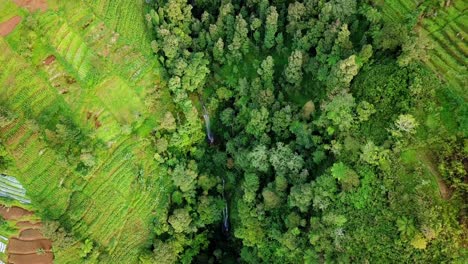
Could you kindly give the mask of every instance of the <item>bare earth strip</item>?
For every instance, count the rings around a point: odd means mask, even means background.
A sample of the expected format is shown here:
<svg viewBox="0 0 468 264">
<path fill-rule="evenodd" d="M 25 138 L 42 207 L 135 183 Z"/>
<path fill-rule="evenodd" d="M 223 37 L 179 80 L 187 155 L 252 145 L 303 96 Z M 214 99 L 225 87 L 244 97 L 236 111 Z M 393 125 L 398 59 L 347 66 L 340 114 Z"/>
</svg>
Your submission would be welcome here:
<svg viewBox="0 0 468 264">
<path fill-rule="evenodd" d="M 22 18 L 19 16 L 15 16 L 2 23 L 0 23 L 0 36 L 4 37 L 11 33 L 20 22 L 21 22 Z"/>
<path fill-rule="evenodd" d="M 21 218 L 24 216 L 28 216 L 33 214 L 33 213 L 20 207 L 12 206 L 14 207 L 6 207 L 2 205 L 0 207 L 0 214 L 4 219 L 9 220 L 16 220 Z"/>
<path fill-rule="evenodd" d="M 21 264 L 33 264 L 31 263 L 38 264 L 46 264 L 53 263 L 53 255 L 51 252 L 47 252 L 40 255 L 38 254 L 28 254 L 24 255 L 20 254 L 13 254 L 9 255 L 9 258 L 8 263 Z"/>
</svg>

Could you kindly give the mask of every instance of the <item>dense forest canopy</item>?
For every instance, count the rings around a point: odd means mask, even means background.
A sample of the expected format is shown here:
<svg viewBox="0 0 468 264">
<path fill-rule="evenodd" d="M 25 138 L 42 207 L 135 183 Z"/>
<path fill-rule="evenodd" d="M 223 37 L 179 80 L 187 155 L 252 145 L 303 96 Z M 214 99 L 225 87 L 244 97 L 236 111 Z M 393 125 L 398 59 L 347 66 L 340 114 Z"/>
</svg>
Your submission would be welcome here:
<svg viewBox="0 0 468 264">
<path fill-rule="evenodd" d="M 50 10 L 29 13 L 7 0 L 3 6 L 25 17 L 17 30 L 0 39 L 0 65 L 7 65 L 0 73 L 0 173 L 19 177 L 43 222 L 42 234 L 52 241 L 56 263 L 467 263 L 468 119 L 465 26 L 454 20 L 466 21 L 464 1 L 380 0 L 239 0 L 53 1 Z M 0 221 L 0 231 L 15 232 L 6 221 Z M 446 37 L 445 29 L 460 32 Z M 426 25 L 434 19 L 436 30 Z M 0 22 L 6 16 L 0 9 Z"/>
<path fill-rule="evenodd" d="M 151 48 L 166 69 L 167 81 L 176 109 L 168 115 L 178 114 L 172 132 L 156 133 L 156 146 L 164 145 L 164 151 L 158 151 L 162 164 L 167 167 L 176 188 L 166 218 L 160 218 L 156 225 L 155 260 L 171 262 L 207 261 L 261 263 L 368 262 L 435 262 L 459 260 L 462 254 L 464 210 L 463 200 L 466 196 L 466 160 L 460 152 L 467 152 L 466 115 L 454 121 L 456 125 L 449 132 L 438 113 L 447 88 L 420 63 L 426 56 L 427 40 L 414 29 L 419 20 L 438 6 L 437 1 L 420 3 L 417 11 L 401 22 L 385 21 L 380 10 L 382 3 L 377 1 L 283 1 L 254 0 L 238 1 L 156 1 L 146 18 L 154 36 Z M 205 106 L 210 114 L 215 143 L 202 143 L 199 114 Z M 228 204 L 232 229 L 224 236 L 217 230 L 224 202 Z M 437 181 L 450 185 L 451 200 L 444 200 L 427 177 L 440 177 Z M 432 176 L 424 168 L 439 165 L 443 172 Z M 427 164 L 418 164 L 414 161 L 419 154 L 428 158 Z M 424 119 L 429 115 L 437 115 L 439 119 L 432 124 Z M 220 190 L 220 181 L 227 181 L 226 190 Z"/>
</svg>

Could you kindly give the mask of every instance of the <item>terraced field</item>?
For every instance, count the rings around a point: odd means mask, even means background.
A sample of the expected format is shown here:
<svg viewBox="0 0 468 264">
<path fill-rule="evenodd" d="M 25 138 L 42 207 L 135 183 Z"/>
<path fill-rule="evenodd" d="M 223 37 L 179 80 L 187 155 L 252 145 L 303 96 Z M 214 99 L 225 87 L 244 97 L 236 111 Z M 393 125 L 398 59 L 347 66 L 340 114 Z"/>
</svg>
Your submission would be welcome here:
<svg viewBox="0 0 468 264">
<path fill-rule="evenodd" d="M 15 15 L 21 16 L 22 20 L 10 34 L 0 38 L 0 64 L 2 68 L 0 75 L 0 100 L 2 105 L 15 114 L 11 122 L 0 128 L 0 138 L 13 158 L 15 167 L 11 169 L 28 191 L 30 197 L 42 214 L 60 221 L 79 238 L 90 238 L 103 254 L 99 259 L 105 263 L 134 263 L 141 250 L 150 242 L 150 225 L 158 206 L 164 207 L 167 194 L 164 190 L 167 179 L 159 173 L 153 162 L 153 156 L 146 146 L 149 130 L 144 127 L 156 123 L 161 113 L 149 111 L 144 105 L 145 95 L 154 90 L 161 77 L 157 61 L 144 57 L 148 52 L 148 35 L 144 29 L 143 2 L 136 7 L 132 1 L 68 1 L 64 4 L 50 3 L 56 8 L 32 13 L 9 0 L 1 2 L 0 24 Z M 98 144 L 95 154 L 95 165 L 85 172 L 79 172 L 69 166 L 66 154 L 53 145 L 46 134 L 57 129 L 59 119 L 70 125 L 84 137 Z M 71 248 L 55 255 L 58 263 L 76 263 L 80 248 Z M 150 186 L 143 185 L 150 178 L 154 184 Z M 158 192 L 144 190 L 154 188 L 159 187 Z M 20 36 L 30 36 L 27 41 Z"/>
<path fill-rule="evenodd" d="M 425 35 L 430 38 L 434 48 L 429 51 L 428 58 L 426 65 L 442 78 L 449 83 L 456 92 L 461 95 L 467 100 L 468 96 L 466 92 L 467 69 L 468 43 L 468 16 L 467 11 L 468 5 L 467 1 L 459 0 L 449 1 L 443 2 L 443 8 L 438 9 L 437 12 L 431 12 L 427 17 L 421 18 L 415 30 L 419 30 Z M 385 2 L 383 8 L 385 19 L 395 21 L 401 21 L 407 17 L 410 13 L 416 12 L 418 1 L 410 0 L 394 0 Z"/>
</svg>

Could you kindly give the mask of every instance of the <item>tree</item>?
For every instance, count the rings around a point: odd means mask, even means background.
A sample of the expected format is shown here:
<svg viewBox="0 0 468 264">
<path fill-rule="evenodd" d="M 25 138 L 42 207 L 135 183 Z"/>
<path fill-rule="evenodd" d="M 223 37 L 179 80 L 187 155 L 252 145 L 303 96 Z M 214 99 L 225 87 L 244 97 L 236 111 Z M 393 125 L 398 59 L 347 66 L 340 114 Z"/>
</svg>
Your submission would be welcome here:
<svg viewBox="0 0 468 264">
<path fill-rule="evenodd" d="M 253 168 L 254 168 L 260 172 L 267 172 L 270 166 L 268 159 L 268 151 L 265 145 L 257 145 L 248 155 L 248 157 Z"/>
<path fill-rule="evenodd" d="M 191 55 L 191 58 L 181 77 L 182 88 L 190 92 L 203 88 L 207 74 L 210 72 L 207 66 L 209 62 L 208 60 L 204 58 L 204 53 L 198 52 Z"/>
<path fill-rule="evenodd" d="M 268 56 L 262 61 L 261 66 L 257 71 L 257 72 L 261 77 L 264 83 L 264 87 L 266 88 L 273 89 L 274 66 L 274 61 L 272 57 Z"/>
<path fill-rule="evenodd" d="M 336 181 L 331 175 L 325 174 L 320 176 L 314 181 L 313 186 L 313 207 L 318 210 L 325 210 L 332 205 L 334 200 L 336 199 L 335 194 L 337 190 Z"/>
<path fill-rule="evenodd" d="M 333 89 L 339 89 L 348 88 L 350 84 L 353 79 L 357 74 L 360 68 L 359 64 L 357 63 L 357 59 L 356 55 L 352 55 L 346 59 L 339 61 L 332 69 L 327 81 L 327 87 L 332 90 Z"/>
<path fill-rule="evenodd" d="M 349 31 L 348 26 L 347 24 L 343 24 L 340 29 L 336 38 L 333 52 L 340 55 L 341 56 L 349 56 L 351 51 L 352 51 L 353 45 L 350 39 L 351 32 Z"/>
<path fill-rule="evenodd" d="M 94 245 L 92 241 L 88 239 L 86 239 L 84 244 L 82 244 L 81 249 L 80 256 L 81 258 L 85 258 L 90 254 L 93 249 Z"/>
<path fill-rule="evenodd" d="M 178 209 L 175 209 L 173 213 L 169 218 L 168 221 L 173 228 L 176 233 L 190 233 L 191 229 L 189 229 L 189 227 L 192 221 L 192 219 L 187 208 L 182 208 Z"/>
<path fill-rule="evenodd" d="M 374 45 L 372 46 L 378 47 L 384 50 L 395 50 L 399 46 L 406 42 L 408 35 L 405 25 L 395 22 L 393 23 L 385 23 L 382 29 L 377 30 L 373 32 L 374 40 Z"/>
<path fill-rule="evenodd" d="M 277 31 L 278 14 L 276 10 L 276 7 L 272 6 L 270 6 L 267 10 L 267 15 L 265 25 L 265 33 L 264 46 L 267 50 L 268 49 L 272 48 L 275 44 L 275 35 Z"/>
<path fill-rule="evenodd" d="M 9 124 L 13 121 L 16 117 L 12 112 L 5 108 L 1 106 L 0 107 L 0 128 L 6 127 Z"/>
<path fill-rule="evenodd" d="M 322 114 L 319 119 L 314 122 L 318 125 L 323 127 L 327 129 L 328 134 L 333 135 L 336 129 L 340 131 L 348 131 L 354 124 L 354 116 L 353 109 L 355 106 L 355 101 L 352 95 L 346 92 L 342 92 L 333 96 L 329 101 L 322 104 Z"/>
<path fill-rule="evenodd" d="M 217 199 L 211 196 L 202 196 L 199 200 L 197 208 L 197 212 L 199 216 L 198 221 L 197 219 L 198 226 L 204 227 L 204 226 L 220 221 L 222 217 L 221 213 L 223 209 L 224 205 L 224 201 L 220 199 Z"/>
<path fill-rule="evenodd" d="M 272 129 L 279 138 L 287 138 L 290 134 L 288 129 L 291 123 L 293 118 L 292 115 L 292 111 L 291 107 L 288 105 L 286 106 L 280 110 L 275 112 L 272 119 Z"/>
<path fill-rule="evenodd" d="M 245 173 L 244 176 L 244 180 L 243 184 L 244 194 L 243 199 L 248 203 L 253 203 L 256 197 L 256 193 L 259 188 L 260 183 L 258 177 L 259 176 L 254 173 Z"/>
<path fill-rule="evenodd" d="M 231 43 L 228 47 L 229 49 L 232 53 L 235 58 L 240 59 L 241 55 L 241 53 L 246 54 L 247 53 L 249 48 L 248 37 L 248 30 L 247 23 L 243 18 L 241 14 L 240 14 L 236 17 L 235 26 L 235 31 L 234 36 Z"/>
<path fill-rule="evenodd" d="M 304 184 L 296 185 L 292 187 L 291 188 L 290 193 L 288 197 L 288 205 L 291 207 L 298 207 L 301 212 L 307 212 L 313 198 L 313 189 L 311 184 L 310 183 L 306 183 Z"/>
<path fill-rule="evenodd" d="M 359 184 L 359 177 L 355 171 L 349 167 L 347 166 L 342 162 L 338 162 L 333 165 L 331 169 L 332 175 L 332 176 L 340 182 L 344 191 L 349 191 L 358 186 Z"/>
<path fill-rule="evenodd" d="M 245 246 L 249 246 L 251 247 L 262 244 L 262 240 L 264 239 L 266 235 L 263 226 L 264 223 L 257 218 L 254 211 L 252 211 L 250 207 L 243 200 L 239 200 L 237 204 L 239 216 L 240 216 L 241 222 L 240 226 L 234 230 L 234 235 L 238 238 L 242 239 Z"/>
<path fill-rule="evenodd" d="M 315 106 L 312 100 L 308 100 L 306 104 L 305 103 L 302 109 L 302 118 L 306 120 L 310 120 L 310 119 L 312 115 L 315 111 Z"/>
<path fill-rule="evenodd" d="M 403 42 L 402 48 L 402 52 L 398 58 L 398 64 L 401 66 L 405 66 L 409 65 L 412 61 L 423 61 L 427 60 L 428 56 L 428 50 L 433 49 L 433 44 L 430 42 L 428 37 L 419 31 L 418 35 L 409 37 Z"/>
<path fill-rule="evenodd" d="M 269 131 L 270 130 L 269 121 L 269 114 L 268 110 L 264 107 L 259 108 L 261 109 L 253 109 L 251 112 L 250 116 L 250 120 L 245 129 L 246 132 L 256 137 L 256 138 L 260 138 L 264 133 Z"/>
<path fill-rule="evenodd" d="M 427 242 L 425 238 L 419 233 L 414 236 L 410 243 L 413 247 L 417 249 L 422 250 L 426 249 L 427 245 Z"/>
<path fill-rule="evenodd" d="M 303 167 L 304 161 L 302 157 L 296 153 L 293 152 L 288 146 L 281 142 L 278 142 L 275 149 L 271 150 L 270 158 L 270 162 L 274 168 L 276 173 L 280 175 L 286 176 L 287 175 L 291 177 L 298 175 Z"/>
<path fill-rule="evenodd" d="M 418 125 L 418 123 L 414 117 L 410 114 L 403 114 L 405 115 L 400 115 L 396 121 L 395 122 L 396 129 L 401 132 L 410 134 L 414 134 Z"/>
<path fill-rule="evenodd" d="M 163 119 L 159 127 L 159 129 L 171 131 L 174 131 L 176 128 L 176 124 L 175 119 L 173 115 L 170 111 L 167 111 L 165 114 Z"/>
<path fill-rule="evenodd" d="M 165 264 L 169 264 L 176 263 L 178 258 L 178 251 L 175 245 L 174 241 L 171 240 L 167 242 L 164 242 L 158 239 L 154 241 L 154 248 L 153 252 L 154 252 L 153 260 L 151 263 L 157 262 L 158 263 Z"/>
<path fill-rule="evenodd" d="M 297 2 L 291 3 L 289 4 L 288 9 L 288 14 L 287 16 L 288 22 L 286 30 L 289 34 L 292 34 L 303 27 L 302 20 L 307 13 L 306 7 L 303 3 L 299 2 L 295 1 Z"/>
<path fill-rule="evenodd" d="M 213 52 L 212 50 L 214 60 L 220 63 L 223 63 L 224 61 L 224 42 L 222 38 L 218 38 L 218 39 L 213 48 Z"/>
<path fill-rule="evenodd" d="M 184 165 L 180 164 L 178 164 L 174 169 L 172 172 L 171 176 L 174 183 L 177 187 L 179 187 L 182 192 L 188 192 L 192 190 L 196 187 L 196 180 L 198 175 L 197 172 L 191 169 L 186 169 Z"/>
<path fill-rule="evenodd" d="M 11 160 L 7 151 L 0 140 L 0 170 L 3 170 L 7 168 L 11 162 Z"/>
<path fill-rule="evenodd" d="M 284 72 L 286 79 L 286 81 L 293 85 L 294 86 L 299 86 L 302 81 L 302 77 L 303 75 L 302 71 L 303 59 L 303 55 L 302 51 L 298 50 L 294 50 L 291 54 L 288 59 L 288 64 Z"/>
<path fill-rule="evenodd" d="M 371 104 L 366 101 L 361 101 L 358 105 L 356 111 L 357 109 L 358 118 L 360 122 L 364 122 L 370 119 L 369 118 L 369 117 L 376 112 L 374 105 Z"/>
<path fill-rule="evenodd" d="M 265 205 L 265 209 L 268 210 L 274 209 L 279 207 L 281 205 L 281 201 L 282 202 L 280 197 L 273 189 L 269 188 L 264 188 L 262 192 L 263 200 Z"/>
<path fill-rule="evenodd" d="M 69 233 L 61 226 L 59 222 L 55 221 L 44 221 L 41 230 L 42 234 L 46 237 L 52 240 L 54 249 L 58 251 L 63 250 L 70 247 L 77 242 L 73 235 Z"/>
</svg>

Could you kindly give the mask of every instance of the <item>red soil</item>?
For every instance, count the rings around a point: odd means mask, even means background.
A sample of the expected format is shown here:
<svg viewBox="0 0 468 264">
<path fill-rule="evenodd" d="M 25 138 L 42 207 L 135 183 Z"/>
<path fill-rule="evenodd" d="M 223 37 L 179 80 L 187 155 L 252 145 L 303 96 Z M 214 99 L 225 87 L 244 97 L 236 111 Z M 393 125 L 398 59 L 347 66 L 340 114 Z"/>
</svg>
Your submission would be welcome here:
<svg viewBox="0 0 468 264">
<path fill-rule="evenodd" d="M 39 229 L 43 225 L 40 223 L 33 223 L 25 221 L 15 223 L 19 227 L 27 227 L 21 231 L 18 239 L 17 237 L 10 238 L 7 248 L 8 258 L 8 264 L 29 264 L 33 263 L 44 264 L 52 264 L 54 257 L 52 251 L 52 245 L 51 241 L 43 236 Z"/>
<path fill-rule="evenodd" d="M 27 210 L 16 206 L 11 207 L 6 207 L 2 205 L 0 205 L 0 214 L 4 219 L 9 220 L 16 220 L 21 218 L 24 216 L 32 215 L 34 213 L 32 212 Z"/>
<path fill-rule="evenodd" d="M 19 16 L 15 16 L 2 23 L 0 23 L 0 36 L 4 37 L 11 33 L 20 22 L 21 22 L 22 18 Z"/>
<path fill-rule="evenodd" d="M 46 238 L 45 239 L 40 230 L 42 226 L 41 222 L 33 223 L 27 221 L 18 221 L 15 225 L 21 229 L 19 237 L 11 237 L 8 242 L 7 248 L 8 260 L 8 264 L 53 264 L 52 241 Z M 0 204 L 0 215 L 7 220 L 18 220 L 25 216 L 29 216 L 33 214 L 33 212 L 27 210 L 16 206 L 10 208 Z"/>
<path fill-rule="evenodd" d="M 33 12 L 37 10 L 46 11 L 48 6 L 47 5 L 47 1 L 45 0 L 14 0 L 15 3 L 19 6 L 27 8 L 30 12 Z"/>
<path fill-rule="evenodd" d="M 42 223 L 38 222 L 36 223 L 32 223 L 28 221 L 18 221 L 16 224 L 17 227 L 22 228 L 40 228 L 42 227 Z"/>
<path fill-rule="evenodd" d="M 54 55 L 50 55 L 42 62 L 46 65 L 50 65 L 53 61 L 54 62 L 56 58 Z"/>
<path fill-rule="evenodd" d="M 45 251 L 50 251 L 52 248 L 52 244 L 50 240 L 46 239 L 40 239 L 31 241 L 25 240 L 21 240 L 18 238 L 10 238 L 7 248 L 8 253 L 11 254 L 32 254 L 37 252 L 41 249 Z"/>
<path fill-rule="evenodd" d="M 25 229 L 20 232 L 20 236 L 19 236 L 21 240 L 26 241 L 42 239 L 44 238 L 42 234 L 39 230 L 35 229 Z"/>
<path fill-rule="evenodd" d="M 53 254 L 49 252 L 47 252 L 39 255 L 38 253 L 22 255 L 24 254 L 10 254 L 8 259 L 8 263 L 17 264 L 32 264 L 30 263 L 39 264 L 49 264 L 53 263 Z"/>
</svg>

